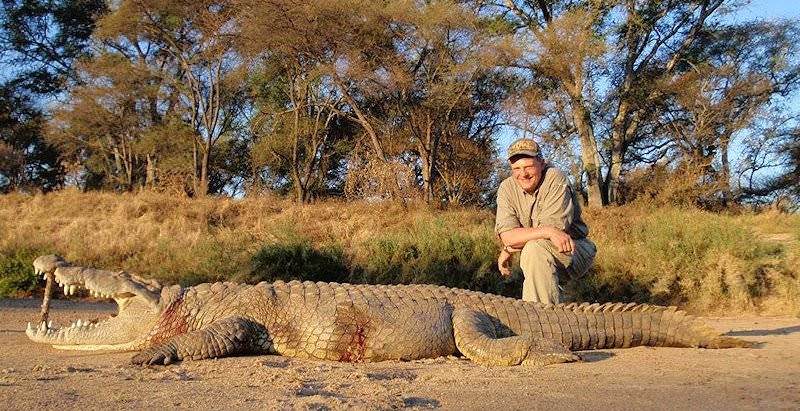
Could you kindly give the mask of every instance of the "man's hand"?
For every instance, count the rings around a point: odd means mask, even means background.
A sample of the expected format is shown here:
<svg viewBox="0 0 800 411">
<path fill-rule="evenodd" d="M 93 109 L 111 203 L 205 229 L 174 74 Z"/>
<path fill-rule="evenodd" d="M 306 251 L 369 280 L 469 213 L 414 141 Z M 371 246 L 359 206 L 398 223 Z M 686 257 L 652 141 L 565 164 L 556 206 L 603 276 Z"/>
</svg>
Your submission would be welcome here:
<svg viewBox="0 0 800 411">
<path fill-rule="evenodd" d="M 504 247 L 501 251 L 497 262 L 500 273 L 503 277 L 509 277 L 511 274 L 511 258 L 512 254 L 507 251 Z"/>
<path fill-rule="evenodd" d="M 559 252 L 567 254 L 571 254 L 574 250 L 575 247 L 574 242 L 570 236 L 565 232 L 561 230 L 554 227 L 548 227 L 548 233 L 550 241 L 555 245 Z"/>
</svg>

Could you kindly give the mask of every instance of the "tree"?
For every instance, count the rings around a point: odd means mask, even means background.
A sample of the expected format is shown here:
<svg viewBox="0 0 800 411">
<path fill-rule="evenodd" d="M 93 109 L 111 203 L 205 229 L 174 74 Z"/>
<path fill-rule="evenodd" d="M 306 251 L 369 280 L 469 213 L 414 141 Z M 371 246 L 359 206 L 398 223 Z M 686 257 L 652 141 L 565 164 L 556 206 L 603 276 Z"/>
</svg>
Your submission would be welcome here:
<svg viewBox="0 0 800 411">
<path fill-rule="evenodd" d="M 106 2 L 101 0 L 73 0 L 51 1 L 23 0 L 4 0 L 2 4 L 3 8 L 2 25 L 0 29 L 0 47 L 7 52 L 5 64 L 13 74 L 15 86 L 23 88 L 36 94 L 48 94 L 60 92 L 66 87 L 68 79 L 73 78 L 73 65 L 77 59 L 88 55 L 89 39 L 95 27 L 95 20 L 106 12 Z"/>
<path fill-rule="evenodd" d="M 738 200 L 749 203 L 779 203 L 789 200 L 788 208 L 796 211 L 800 206 L 800 128 L 797 124 L 797 118 L 784 118 L 776 117 L 765 123 L 763 127 L 759 129 L 759 133 L 748 136 L 745 140 L 745 161 L 738 171 L 736 180 L 738 184 L 739 192 Z"/>
<path fill-rule="evenodd" d="M 729 107 L 737 113 L 727 117 L 727 135 L 748 127 L 754 118 L 747 113 L 772 101 L 772 96 L 786 94 L 786 85 L 794 81 L 793 68 L 769 63 L 782 61 L 774 58 L 787 50 L 784 46 L 766 47 L 772 40 L 785 45 L 784 39 L 792 37 L 789 23 L 768 28 L 763 23 L 740 25 L 726 23 L 722 16 L 737 5 L 734 1 L 708 0 L 645 2 L 630 0 L 602 1 L 547 1 L 509 0 L 495 7 L 515 17 L 510 21 L 518 27 L 517 37 L 524 41 L 521 57 L 514 65 L 529 70 L 531 85 L 548 90 L 539 97 L 548 101 L 550 107 L 561 106 L 571 113 L 568 124 L 546 115 L 538 115 L 536 120 L 545 123 L 545 135 L 573 131 L 579 140 L 589 204 L 593 206 L 617 202 L 625 169 L 637 166 L 642 160 L 656 161 L 676 145 L 663 134 L 664 115 L 674 114 L 680 102 L 670 98 L 682 94 L 684 103 L 698 107 L 688 96 L 688 90 L 666 90 L 664 86 L 693 78 L 700 84 L 734 84 L 723 79 L 733 76 L 740 79 L 774 73 L 773 85 L 744 98 L 744 87 L 728 87 L 728 99 L 706 93 L 704 98 L 713 100 L 718 113 Z M 705 133 L 714 127 L 711 123 L 693 124 L 699 117 L 687 120 L 695 131 Z M 719 149 L 711 157 L 724 155 Z M 571 141 L 563 141 L 564 146 L 571 147 Z M 748 55 L 751 46 L 757 51 Z"/>
<path fill-rule="evenodd" d="M 779 102 L 796 90 L 800 79 L 800 62 L 785 58 L 796 54 L 797 27 L 788 23 L 769 23 L 759 22 L 708 30 L 687 52 L 687 59 L 679 63 L 674 75 L 664 78 L 652 87 L 654 95 L 660 96 L 661 104 L 648 132 L 657 136 L 663 133 L 663 138 L 655 143 L 667 151 L 674 150 L 682 163 L 693 164 L 703 181 L 711 183 L 705 200 L 720 202 L 724 206 L 740 197 L 743 193 L 731 184 L 734 170 L 729 153 L 733 141 L 757 132 L 762 143 L 770 143 L 768 136 L 760 132 L 760 124 L 775 123 L 787 111 Z M 645 138 L 637 137 L 634 141 L 643 142 Z"/>
<path fill-rule="evenodd" d="M 145 64 L 134 61 L 119 53 L 105 53 L 97 56 L 92 60 L 79 65 L 81 84 L 70 89 L 70 102 L 55 111 L 49 140 L 57 143 L 67 157 L 82 165 L 93 178 L 86 188 L 108 188 L 118 190 L 131 190 L 137 187 L 155 187 L 159 160 L 175 154 L 169 148 L 182 145 L 188 147 L 185 133 L 179 132 L 174 125 L 168 123 L 171 114 L 159 108 L 159 103 L 168 102 L 164 97 L 159 74 Z M 164 135 L 169 135 L 169 147 L 162 143 Z"/>
<path fill-rule="evenodd" d="M 0 21 L 0 55 L 4 76 L 0 94 L 0 185 L 0 191 L 19 190 L 40 190 L 49 191 L 63 184 L 64 172 L 57 149 L 44 140 L 43 132 L 46 116 L 38 99 L 44 95 L 52 96 L 64 90 L 68 83 L 68 79 L 74 79 L 73 65 L 77 58 L 87 55 L 88 40 L 94 28 L 95 19 L 105 12 L 105 2 L 89 0 L 65 1 L 3 0 Z"/>
<path fill-rule="evenodd" d="M 352 161 L 363 161 L 376 181 L 352 184 L 364 187 L 374 185 L 384 191 L 403 195 L 405 182 L 394 179 L 395 188 L 385 187 L 384 174 L 403 175 L 399 168 L 406 167 L 416 171 L 424 198 L 432 204 L 441 200 L 437 185 L 443 146 L 449 138 L 453 147 L 466 147 L 470 145 L 456 143 L 458 139 L 475 139 L 475 146 L 488 147 L 487 139 L 497 127 L 505 82 L 496 79 L 495 49 L 490 32 L 482 32 L 477 11 L 457 2 L 413 3 L 402 1 L 365 2 L 354 0 L 340 0 L 308 3 L 302 6 L 290 2 L 272 2 L 265 6 L 260 3 L 246 6 L 243 30 L 247 45 L 269 54 L 279 51 L 292 61 L 304 62 L 306 72 L 315 71 L 336 103 L 338 115 L 361 127 L 364 136 L 372 150 L 373 158 Z M 491 150 L 475 150 L 473 154 L 489 155 Z M 496 97 L 496 100 L 481 101 L 481 97 Z"/>
<path fill-rule="evenodd" d="M 37 190 L 49 191 L 60 187 L 63 182 L 63 171 L 60 163 L 59 152 L 42 138 L 41 131 L 44 119 L 40 111 L 33 107 L 30 100 L 15 93 L 10 85 L 3 85 L 0 89 L 0 192 L 8 192 L 14 190 L 32 191 Z"/>
<path fill-rule="evenodd" d="M 592 108 L 597 103 L 590 98 L 597 71 L 596 64 L 605 51 L 605 43 L 595 32 L 608 12 L 608 7 L 601 3 L 594 7 L 592 2 L 574 5 L 569 2 L 538 2 L 509 0 L 504 4 L 515 18 L 514 23 L 522 30 L 519 34 L 527 44 L 522 51 L 520 60 L 514 64 L 527 70 L 534 79 L 542 77 L 553 83 L 557 88 L 557 92 L 567 96 L 572 123 L 581 145 L 581 156 L 590 206 L 603 205 L 601 162 L 596 136 Z"/>
<path fill-rule="evenodd" d="M 332 168 L 337 167 L 337 145 L 349 139 L 351 133 L 350 124 L 341 114 L 341 97 L 332 92 L 329 80 L 319 68 L 317 62 L 301 55 L 284 53 L 273 49 L 266 64 L 261 68 L 257 83 L 256 117 L 253 121 L 254 133 L 256 141 L 253 151 L 257 169 L 267 165 L 274 174 L 286 175 L 297 202 L 309 202 L 314 196 L 326 192 L 328 175 Z"/>
<path fill-rule="evenodd" d="M 210 192 L 210 179 L 213 174 L 215 153 L 222 141 L 233 136 L 240 125 L 237 121 L 243 106 L 244 80 L 240 59 L 232 49 L 236 37 L 232 5 L 215 2 L 144 0 L 130 0 L 123 2 L 100 22 L 102 29 L 100 34 L 110 47 L 114 47 L 113 41 L 123 35 L 130 47 L 157 51 L 151 63 L 163 70 L 163 83 L 176 92 L 169 103 L 181 119 L 191 126 L 195 134 L 191 152 L 193 167 L 191 194 L 202 197 Z"/>
</svg>

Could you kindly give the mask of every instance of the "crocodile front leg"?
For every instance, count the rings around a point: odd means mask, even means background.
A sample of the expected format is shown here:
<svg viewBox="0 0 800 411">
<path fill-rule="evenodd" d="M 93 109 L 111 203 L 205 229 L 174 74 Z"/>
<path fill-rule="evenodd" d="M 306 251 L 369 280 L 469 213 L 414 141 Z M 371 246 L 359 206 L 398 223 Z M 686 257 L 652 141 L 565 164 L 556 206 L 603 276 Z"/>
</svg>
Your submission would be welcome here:
<svg viewBox="0 0 800 411">
<path fill-rule="evenodd" d="M 456 346 L 462 354 L 474 362 L 484 365 L 500 366 L 523 365 L 546 365 L 581 360 L 578 356 L 572 353 L 561 344 L 553 340 L 526 336 L 516 336 L 500 337 L 490 317 L 485 312 L 462 308 L 453 311 L 453 327 Z"/>
<path fill-rule="evenodd" d="M 202 329 L 174 336 L 164 342 L 146 349 L 132 357 L 131 361 L 133 364 L 166 365 L 186 359 L 195 360 L 261 352 L 269 350 L 270 343 L 266 329 L 259 324 L 243 317 L 236 316 L 225 318 L 214 322 Z"/>
</svg>

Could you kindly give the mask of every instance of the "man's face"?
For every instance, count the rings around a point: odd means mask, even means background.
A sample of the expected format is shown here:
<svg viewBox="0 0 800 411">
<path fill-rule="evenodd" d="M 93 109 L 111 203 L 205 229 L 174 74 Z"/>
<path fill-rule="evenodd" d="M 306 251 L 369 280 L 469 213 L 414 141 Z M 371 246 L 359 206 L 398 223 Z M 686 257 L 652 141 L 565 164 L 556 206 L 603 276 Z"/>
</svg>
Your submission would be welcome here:
<svg viewBox="0 0 800 411">
<path fill-rule="evenodd" d="M 525 192 L 532 193 L 538 186 L 542 178 L 545 163 L 541 158 L 521 157 L 511 162 L 512 174 L 515 180 Z"/>
</svg>

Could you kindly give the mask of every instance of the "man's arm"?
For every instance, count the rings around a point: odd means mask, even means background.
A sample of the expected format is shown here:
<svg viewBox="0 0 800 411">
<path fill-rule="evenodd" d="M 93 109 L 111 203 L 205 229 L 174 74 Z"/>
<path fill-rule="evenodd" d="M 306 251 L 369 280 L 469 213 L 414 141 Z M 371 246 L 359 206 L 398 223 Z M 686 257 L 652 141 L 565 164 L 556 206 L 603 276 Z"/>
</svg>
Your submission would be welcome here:
<svg viewBox="0 0 800 411">
<path fill-rule="evenodd" d="M 542 226 L 541 227 L 529 228 L 521 227 L 510 229 L 499 234 L 502 243 L 507 247 L 518 249 L 522 249 L 527 242 L 540 239 L 549 239 L 550 237 L 548 232 L 547 232 L 550 227 Z"/>
<path fill-rule="evenodd" d="M 571 253 L 574 249 L 574 243 L 570 236 L 565 232 L 557 228 L 550 226 L 539 226 L 541 227 L 523 228 L 525 227 L 516 228 L 503 232 L 499 234 L 501 240 L 506 247 L 510 247 L 514 251 L 518 251 L 522 249 L 527 242 L 542 239 L 548 239 L 555 245 L 559 252 L 566 253 Z"/>
</svg>

